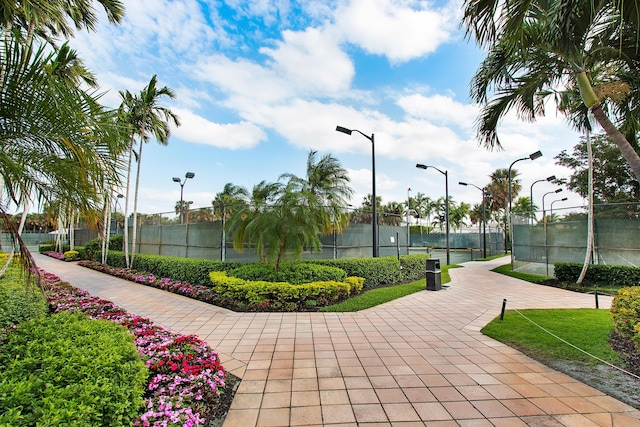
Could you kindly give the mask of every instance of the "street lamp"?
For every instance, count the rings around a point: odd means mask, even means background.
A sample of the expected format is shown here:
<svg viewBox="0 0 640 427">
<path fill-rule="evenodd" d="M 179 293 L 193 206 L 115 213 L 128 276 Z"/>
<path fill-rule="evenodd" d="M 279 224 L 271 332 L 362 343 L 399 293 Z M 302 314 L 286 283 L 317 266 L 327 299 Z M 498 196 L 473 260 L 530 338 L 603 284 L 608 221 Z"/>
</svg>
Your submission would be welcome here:
<svg viewBox="0 0 640 427">
<path fill-rule="evenodd" d="M 565 196 L 564 198 L 552 201 L 550 205 L 550 220 L 553 220 L 553 204 L 557 202 L 560 202 L 568 200 L 567 196 L 566 198 Z"/>
<path fill-rule="evenodd" d="M 118 193 L 114 202 L 114 208 L 113 210 L 116 215 L 115 214 L 115 218 L 116 228 L 115 226 L 116 231 L 115 233 L 117 236 L 118 232 L 118 226 L 117 209 L 119 201 L 119 199 L 120 199 L 124 197 L 123 195 Z"/>
<path fill-rule="evenodd" d="M 545 207 L 544 200 L 547 195 L 559 193 L 563 191 L 562 188 L 559 188 L 554 191 L 551 191 L 544 194 L 542 198 L 543 218 L 544 240 L 545 258 L 546 276 L 549 277 L 549 264 L 548 260 L 549 256 L 548 251 L 548 242 L 547 221 Z"/>
<path fill-rule="evenodd" d="M 485 200 L 486 188 L 481 188 L 471 183 L 459 182 L 459 185 L 468 186 L 472 186 L 476 188 L 482 192 L 482 211 L 483 233 L 483 258 L 487 258 L 487 253 L 486 230 L 486 211 L 485 204 L 486 206 Z"/>
<path fill-rule="evenodd" d="M 561 188 L 559 188 L 554 191 L 548 192 L 543 195 L 542 200 L 543 219 L 543 222 L 546 223 L 546 218 L 545 213 L 546 213 L 545 209 L 545 205 L 544 200 L 547 195 L 552 194 L 559 193 L 563 191 L 563 189 Z"/>
<path fill-rule="evenodd" d="M 341 126 L 337 126 L 336 131 L 351 135 L 355 131 L 371 141 L 372 153 L 372 224 L 372 235 L 373 257 L 378 257 L 379 253 L 378 247 L 377 230 L 377 224 L 378 222 L 376 204 L 377 206 L 376 189 L 375 158 L 375 149 L 374 134 L 368 135 L 356 129 L 349 129 Z"/>
<path fill-rule="evenodd" d="M 180 199 L 180 224 L 183 224 L 184 220 L 184 216 L 183 211 L 184 211 L 183 204 L 183 189 L 187 179 L 192 179 L 196 175 L 192 172 L 187 172 L 185 175 L 185 179 L 183 180 L 177 177 L 172 178 L 173 182 L 178 182 L 181 188 Z"/>
<path fill-rule="evenodd" d="M 545 179 L 540 179 L 535 181 L 531 184 L 530 191 L 530 209 L 531 213 L 532 223 L 535 218 L 534 216 L 534 212 L 533 204 L 534 206 L 533 199 L 533 187 L 536 183 L 546 181 L 551 182 L 555 180 L 556 179 L 555 175 L 551 175 Z"/>
<path fill-rule="evenodd" d="M 450 253 L 449 218 L 449 207 L 448 184 L 448 171 L 443 171 L 433 166 L 421 164 L 416 164 L 416 168 L 425 169 L 432 168 L 436 170 L 445 176 L 445 207 L 446 239 L 446 264 L 450 266 Z"/>
<path fill-rule="evenodd" d="M 407 213 L 406 217 L 407 225 L 407 255 L 409 255 L 410 251 L 409 252 L 410 242 L 410 226 L 409 222 L 410 208 L 410 195 L 411 189 L 412 188 L 408 187 L 407 192 Z"/>
</svg>

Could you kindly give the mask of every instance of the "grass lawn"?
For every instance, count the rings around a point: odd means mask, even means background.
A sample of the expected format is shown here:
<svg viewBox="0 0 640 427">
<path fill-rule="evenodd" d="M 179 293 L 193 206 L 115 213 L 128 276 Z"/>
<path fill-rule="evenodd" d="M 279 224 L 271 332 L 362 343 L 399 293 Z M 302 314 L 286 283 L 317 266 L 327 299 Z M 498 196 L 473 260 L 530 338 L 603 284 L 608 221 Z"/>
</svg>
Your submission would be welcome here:
<svg viewBox="0 0 640 427">
<path fill-rule="evenodd" d="M 616 352 L 611 349 L 608 338 L 613 326 L 610 311 L 601 309 L 549 309 L 545 310 L 527 309 L 519 312 L 540 326 L 586 352 L 618 366 L 621 362 Z M 593 365 L 601 363 L 567 344 L 541 329 L 522 316 L 517 311 L 509 310 L 505 314 L 504 321 L 497 318 L 483 328 L 481 332 L 501 342 L 513 347 L 538 360 L 543 361 L 553 359 L 577 362 Z"/>
<path fill-rule="evenodd" d="M 341 303 L 322 308 L 320 311 L 325 312 L 354 312 L 373 307 L 386 302 L 426 289 L 426 279 L 420 279 L 413 282 L 368 290 L 362 294 L 349 299 Z M 450 282 L 449 269 L 460 267 L 457 265 L 441 266 L 441 283 L 444 284 Z"/>
</svg>

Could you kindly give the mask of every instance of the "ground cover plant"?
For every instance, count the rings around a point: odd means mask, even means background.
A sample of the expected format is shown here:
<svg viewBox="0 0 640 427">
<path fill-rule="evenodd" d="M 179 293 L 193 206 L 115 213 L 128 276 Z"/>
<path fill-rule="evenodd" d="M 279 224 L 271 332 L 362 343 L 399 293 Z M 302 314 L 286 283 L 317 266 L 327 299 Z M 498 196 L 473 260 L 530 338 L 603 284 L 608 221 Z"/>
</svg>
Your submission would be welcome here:
<svg viewBox="0 0 640 427">
<path fill-rule="evenodd" d="M 0 326 L 0 409 L 0 425 L 108 425 L 163 426 L 204 425 L 218 419 L 225 411 L 220 401 L 231 402 L 233 389 L 226 384 L 227 376 L 216 352 L 195 336 L 174 334 L 150 321 L 127 312 L 109 301 L 95 297 L 60 280 L 57 276 L 41 271 L 40 275 L 52 312 L 49 317 L 43 298 L 27 301 L 24 307 L 15 311 L 16 303 L 4 298 L 0 299 L 0 318 L 3 322 Z M 73 393 L 57 392 L 49 379 L 47 388 L 39 384 L 47 378 L 34 376 L 36 372 L 50 372 L 58 379 L 64 381 L 73 361 L 79 358 L 83 370 L 75 366 L 71 371 L 84 372 L 88 385 L 77 381 L 64 389 Z M 0 292 L 7 292 L 7 281 L 16 289 L 24 289 L 25 278 L 17 265 L 8 270 L 0 281 Z M 116 374 L 105 367 L 104 363 L 114 363 L 120 369 L 128 365 L 122 362 L 122 357 L 137 356 L 143 370 L 142 381 L 138 371 Z M 35 342 L 39 345 L 36 356 L 14 358 L 12 352 L 17 352 L 33 344 L 33 336 L 45 337 Z M 78 348 L 79 336 L 101 353 L 91 356 L 84 347 Z M 65 399 L 54 406 L 37 401 L 40 395 L 49 402 Z M 60 320 L 66 316 L 73 319 L 61 326 Z M 71 335 L 60 333 L 61 328 L 64 332 L 83 331 Z M 103 330 L 107 331 L 105 338 L 96 338 Z M 106 373 L 108 378 L 96 377 L 95 373 Z M 56 392 L 54 397 L 46 396 L 47 391 Z M 119 346 L 108 340 L 116 338 Z M 55 338 L 62 338 L 60 344 L 56 344 Z M 120 333 L 115 330 L 125 331 L 125 339 Z M 131 386 L 127 386 L 126 379 L 132 380 Z M 31 410 L 37 406 L 42 406 L 42 410 Z M 129 352 L 120 345 L 129 345 Z M 108 395 L 103 392 L 107 389 L 113 392 Z M 34 368 L 34 362 L 43 368 Z M 36 422 L 34 417 L 43 418 Z"/>
</svg>

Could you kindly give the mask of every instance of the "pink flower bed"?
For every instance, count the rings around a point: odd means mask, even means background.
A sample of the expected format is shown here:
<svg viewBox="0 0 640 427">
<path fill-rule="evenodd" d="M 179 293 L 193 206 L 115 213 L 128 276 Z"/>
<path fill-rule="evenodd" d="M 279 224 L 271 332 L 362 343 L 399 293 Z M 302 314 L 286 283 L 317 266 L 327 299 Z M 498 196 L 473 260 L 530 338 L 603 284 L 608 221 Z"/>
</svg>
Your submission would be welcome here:
<svg viewBox="0 0 640 427">
<path fill-rule="evenodd" d="M 204 425 L 214 409 L 225 386 L 225 373 L 217 353 L 194 335 L 180 335 L 156 325 L 150 320 L 127 312 L 110 301 L 93 296 L 87 292 L 74 287 L 52 274 L 41 271 L 42 284 L 50 304 L 54 312 L 67 311 L 79 311 L 95 319 L 107 319 L 127 327 L 134 338 L 134 342 L 138 349 L 150 372 L 146 395 L 144 412 L 135 423 L 136 426 L 191 426 Z"/>
</svg>

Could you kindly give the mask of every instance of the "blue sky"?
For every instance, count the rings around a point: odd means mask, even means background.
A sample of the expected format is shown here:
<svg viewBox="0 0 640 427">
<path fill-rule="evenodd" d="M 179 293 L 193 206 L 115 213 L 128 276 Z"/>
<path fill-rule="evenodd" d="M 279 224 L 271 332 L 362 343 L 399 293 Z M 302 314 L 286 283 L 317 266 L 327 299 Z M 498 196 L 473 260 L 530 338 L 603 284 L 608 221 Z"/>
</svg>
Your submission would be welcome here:
<svg viewBox="0 0 640 427">
<path fill-rule="evenodd" d="M 548 176 L 568 177 L 569 171 L 556 165 L 553 158 L 564 149 L 571 151 L 579 137 L 552 108 L 544 119 L 532 124 L 519 121 L 515 114 L 505 117 L 499 129 L 504 151 L 489 151 L 476 143 L 474 123 L 479 109 L 469 101 L 469 83 L 483 55 L 464 35 L 460 27 L 460 1 L 378 0 L 339 0 L 290 2 L 286 0 L 127 0 L 125 21 L 117 27 L 102 19 L 96 33 L 79 32 L 71 42 L 104 89 L 103 103 L 114 108 L 120 104 L 119 90 L 140 91 L 156 73 L 160 84 L 175 90 L 177 98 L 162 102 L 181 118 L 182 127 L 175 128 L 167 147 L 151 141 L 143 149 L 138 212 L 147 213 L 171 212 L 180 197 L 180 186 L 171 180 L 194 171 L 195 177 L 184 185 L 184 199 L 194 201 L 193 207 L 207 207 L 228 181 L 249 188 L 263 180 L 274 182 L 283 172 L 304 176 L 308 150 L 335 155 L 349 172 L 355 192 L 352 204 L 359 205 L 366 194 L 371 193 L 371 143 L 356 132 L 351 137 L 335 131 L 336 124 L 375 135 L 377 195 L 385 202 L 406 200 L 408 188 L 433 198 L 444 197 L 444 177 L 435 170 L 415 169 L 416 162 L 448 170 L 450 195 L 456 202 L 479 203 L 482 195 L 476 188 L 457 185 L 460 180 L 483 186 L 489 182 L 488 174 L 540 149 L 544 157 L 517 163 L 524 195 L 529 195 L 530 183 Z M 558 188 L 543 181 L 534 187 L 534 202 L 540 207 L 543 194 Z M 555 205 L 554 209 L 585 204 L 579 196 L 566 191 L 559 195 L 570 199 Z M 559 197 L 546 197 L 547 204 Z"/>
</svg>

